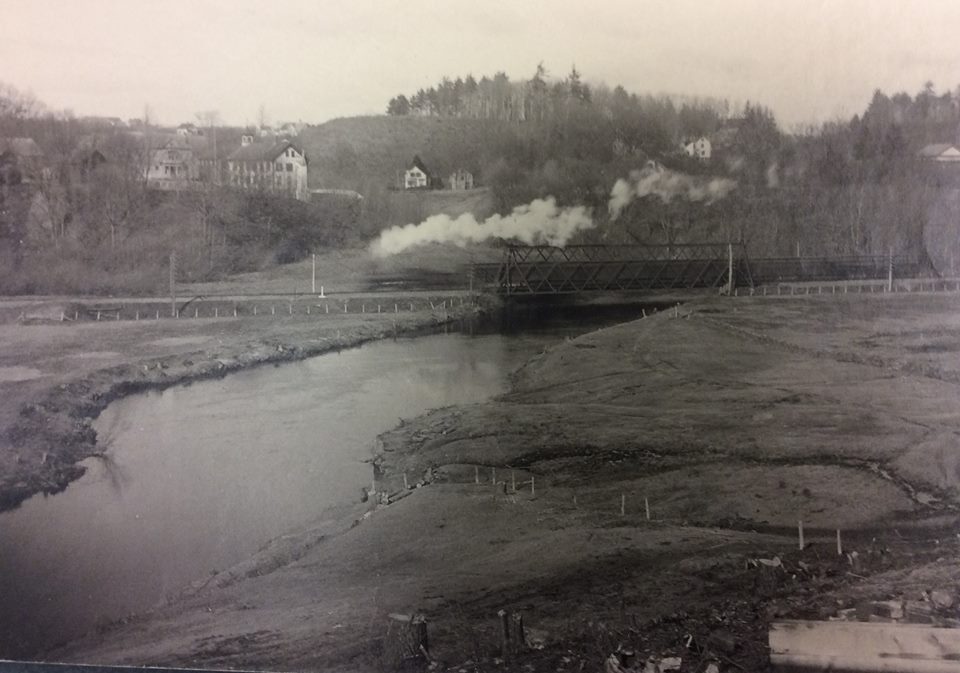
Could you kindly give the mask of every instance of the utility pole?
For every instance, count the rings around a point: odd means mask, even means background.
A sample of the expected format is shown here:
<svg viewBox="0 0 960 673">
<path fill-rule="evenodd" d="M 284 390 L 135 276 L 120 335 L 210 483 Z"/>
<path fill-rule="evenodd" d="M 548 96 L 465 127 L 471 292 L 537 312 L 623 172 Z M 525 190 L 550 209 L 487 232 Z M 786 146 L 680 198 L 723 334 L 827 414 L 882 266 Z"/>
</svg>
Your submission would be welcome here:
<svg viewBox="0 0 960 673">
<path fill-rule="evenodd" d="M 171 301 L 171 317 L 176 318 L 176 296 L 175 285 L 177 260 L 175 251 L 170 253 L 169 262 L 169 289 Z"/>
<path fill-rule="evenodd" d="M 735 281 L 734 276 L 732 243 L 728 243 L 728 294 L 733 295 Z"/>
<path fill-rule="evenodd" d="M 312 255 L 312 279 L 311 290 L 312 294 L 316 294 L 316 255 L 314 252 Z"/>
</svg>

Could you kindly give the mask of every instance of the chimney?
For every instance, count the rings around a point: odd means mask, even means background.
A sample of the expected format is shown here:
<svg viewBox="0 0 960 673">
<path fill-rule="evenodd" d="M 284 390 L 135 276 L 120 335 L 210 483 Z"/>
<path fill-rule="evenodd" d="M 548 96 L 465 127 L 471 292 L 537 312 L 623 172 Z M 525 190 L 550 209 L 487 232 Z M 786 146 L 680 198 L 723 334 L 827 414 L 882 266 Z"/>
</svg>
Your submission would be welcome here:
<svg viewBox="0 0 960 673">
<path fill-rule="evenodd" d="M 252 143 L 253 141 L 253 136 L 251 135 L 242 135 L 241 140 L 241 146 L 246 146 Z"/>
</svg>

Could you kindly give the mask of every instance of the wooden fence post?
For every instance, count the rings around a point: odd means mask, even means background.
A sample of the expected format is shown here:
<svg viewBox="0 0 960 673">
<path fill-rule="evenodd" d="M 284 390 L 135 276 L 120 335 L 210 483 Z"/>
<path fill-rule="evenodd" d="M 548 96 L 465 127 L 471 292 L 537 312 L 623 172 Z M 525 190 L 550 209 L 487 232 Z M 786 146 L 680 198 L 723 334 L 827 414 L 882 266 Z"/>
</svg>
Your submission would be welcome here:
<svg viewBox="0 0 960 673">
<path fill-rule="evenodd" d="M 504 609 L 502 609 L 497 612 L 500 627 L 501 655 L 505 657 L 523 652 L 526 647 L 525 634 L 522 613 L 517 612 L 511 613 Z"/>
<path fill-rule="evenodd" d="M 517 612 L 510 614 L 510 638 L 512 646 L 517 653 L 522 652 L 525 648 L 525 634 L 522 613 Z"/>
<path fill-rule="evenodd" d="M 888 254 L 888 273 L 887 292 L 892 292 L 893 288 L 893 261 L 892 246 L 890 246 Z"/>
<path fill-rule="evenodd" d="M 506 657 L 511 653 L 510 640 L 509 615 L 507 611 L 501 608 L 497 613 L 500 625 L 500 642 L 501 656 Z"/>
</svg>

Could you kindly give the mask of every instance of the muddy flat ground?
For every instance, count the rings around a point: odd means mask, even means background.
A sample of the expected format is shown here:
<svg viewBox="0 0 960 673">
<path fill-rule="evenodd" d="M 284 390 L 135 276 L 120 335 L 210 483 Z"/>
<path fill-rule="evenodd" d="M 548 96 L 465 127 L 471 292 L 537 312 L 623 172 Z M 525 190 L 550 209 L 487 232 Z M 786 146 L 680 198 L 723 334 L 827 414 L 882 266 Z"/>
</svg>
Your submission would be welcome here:
<svg viewBox="0 0 960 673">
<path fill-rule="evenodd" d="M 914 597 L 936 585 L 957 586 L 958 433 L 960 424 L 960 296 L 915 294 L 910 296 L 712 299 L 559 343 L 516 372 L 511 392 L 485 404 L 437 410 L 382 435 L 377 461 L 393 503 L 348 505 L 266 546 L 256 558 L 199 582 L 156 612 L 125 620 L 46 654 L 52 660 L 105 663 L 170 664 L 298 670 L 389 670 L 384 641 L 391 613 L 427 615 L 434 669 L 595 671 L 617 646 L 655 655 L 680 654 L 691 672 L 712 658 L 726 670 L 764 670 L 766 626 L 776 617 L 823 617 L 861 598 Z M 501 609 L 523 612 L 532 648 L 505 661 L 499 657 L 496 612 Z M 798 551 L 797 520 L 804 521 L 808 545 Z M 780 568 L 766 573 L 756 559 L 779 559 Z M 837 556 L 834 540 L 837 529 L 843 532 L 844 555 Z"/>
</svg>

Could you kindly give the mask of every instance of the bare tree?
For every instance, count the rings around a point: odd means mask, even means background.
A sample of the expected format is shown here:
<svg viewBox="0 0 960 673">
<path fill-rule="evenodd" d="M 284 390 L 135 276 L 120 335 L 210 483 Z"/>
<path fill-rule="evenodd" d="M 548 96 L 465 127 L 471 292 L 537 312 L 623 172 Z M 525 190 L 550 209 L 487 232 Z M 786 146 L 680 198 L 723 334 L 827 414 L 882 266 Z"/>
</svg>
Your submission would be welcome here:
<svg viewBox="0 0 960 673">
<path fill-rule="evenodd" d="M 257 119 L 258 129 L 261 129 L 267 127 L 269 120 L 265 105 L 261 104 L 258 109 Z"/>
<path fill-rule="evenodd" d="M 217 128 L 221 122 L 219 110 L 208 110 L 195 113 L 198 123 L 206 128 L 212 145 L 212 157 L 211 161 L 212 169 L 211 181 L 216 185 L 220 185 L 220 180 L 219 155 L 217 149 Z"/>
<path fill-rule="evenodd" d="M 36 98 L 32 92 L 19 90 L 11 84 L 0 81 L 0 117 L 5 117 L 19 119 L 35 118 L 41 116 L 46 110 L 46 106 Z"/>
<path fill-rule="evenodd" d="M 143 125 L 143 135 L 142 154 L 140 162 L 141 177 L 143 186 L 146 187 L 152 154 L 154 149 L 151 134 L 151 125 L 154 121 L 152 107 L 148 103 L 144 105 L 142 121 Z"/>
</svg>

